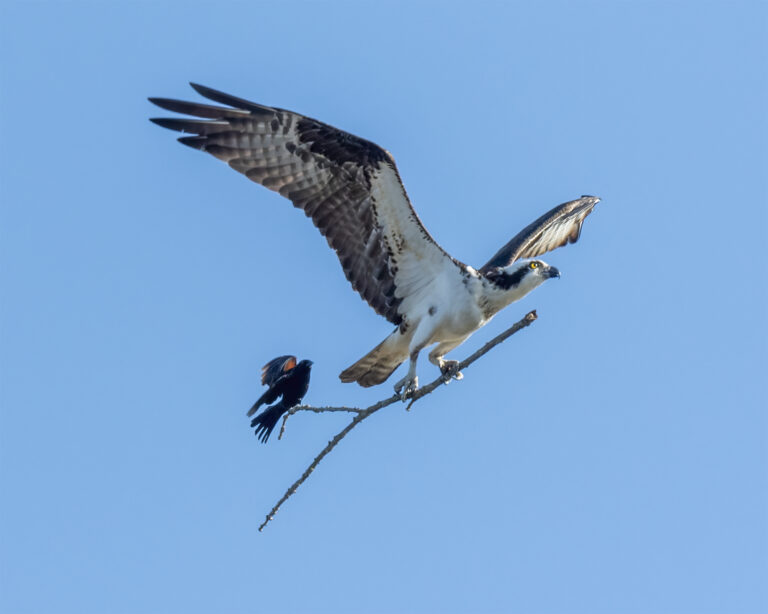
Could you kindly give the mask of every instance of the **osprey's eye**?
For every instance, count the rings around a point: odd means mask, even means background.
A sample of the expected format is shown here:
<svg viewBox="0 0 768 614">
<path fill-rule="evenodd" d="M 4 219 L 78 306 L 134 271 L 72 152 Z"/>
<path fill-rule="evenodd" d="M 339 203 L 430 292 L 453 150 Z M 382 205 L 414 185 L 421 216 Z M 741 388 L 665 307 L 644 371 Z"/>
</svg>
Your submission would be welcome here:
<svg viewBox="0 0 768 614">
<path fill-rule="evenodd" d="M 531 269 L 536 269 L 538 267 L 538 263 L 536 262 L 531 262 L 529 266 L 530 266 Z"/>
</svg>

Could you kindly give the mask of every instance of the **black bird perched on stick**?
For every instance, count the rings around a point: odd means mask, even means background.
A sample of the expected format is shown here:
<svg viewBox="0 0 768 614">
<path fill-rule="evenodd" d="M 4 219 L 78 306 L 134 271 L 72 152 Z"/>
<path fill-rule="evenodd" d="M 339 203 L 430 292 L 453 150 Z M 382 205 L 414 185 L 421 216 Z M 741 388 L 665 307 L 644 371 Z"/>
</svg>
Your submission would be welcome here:
<svg viewBox="0 0 768 614">
<path fill-rule="evenodd" d="M 251 421 L 251 427 L 256 427 L 255 434 L 262 443 L 266 443 L 272 431 L 283 414 L 293 407 L 299 404 L 307 392 L 310 378 L 310 373 L 313 362 L 309 360 L 303 360 L 297 363 L 296 356 L 286 355 L 275 358 L 262 367 L 262 384 L 268 386 L 268 390 L 260 397 L 246 414 L 251 417 L 262 404 L 271 404 L 281 395 L 280 401 L 269 407 Z"/>
</svg>

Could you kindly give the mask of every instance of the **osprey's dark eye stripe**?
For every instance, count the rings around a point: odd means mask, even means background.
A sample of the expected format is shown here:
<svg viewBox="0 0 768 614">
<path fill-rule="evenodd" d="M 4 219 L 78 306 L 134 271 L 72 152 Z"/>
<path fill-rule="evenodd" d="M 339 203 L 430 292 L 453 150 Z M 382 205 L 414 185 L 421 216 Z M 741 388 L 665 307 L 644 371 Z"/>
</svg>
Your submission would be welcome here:
<svg viewBox="0 0 768 614">
<path fill-rule="evenodd" d="M 510 274 L 502 270 L 500 270 L 488 276 L 494 285 L 503 290 L 507 290 L 514 286 L 517 286 L 522 280 L 531 270 L 529 267 L 522 266 L 512 273 Z"/>
</svg>

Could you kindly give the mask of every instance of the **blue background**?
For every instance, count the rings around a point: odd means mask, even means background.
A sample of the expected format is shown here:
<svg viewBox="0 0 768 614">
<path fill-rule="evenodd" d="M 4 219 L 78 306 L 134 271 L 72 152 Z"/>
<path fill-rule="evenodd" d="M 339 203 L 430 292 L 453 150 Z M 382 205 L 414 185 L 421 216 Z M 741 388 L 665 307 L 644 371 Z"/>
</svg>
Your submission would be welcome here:
<svg viewBox="0 0 768 614">
<path fill-rule="evenodd" d="M 0 12 L 1 493 L 2 611 L 7 612 L 304 612 L 749 613 L 767 611 L 768 477 L 766 406 L 767 5 L 763 2 L 393 3 L 5 3 Z M 602 196 L 578 243 L 544 257 L 564 274 L 512 306 L 452 355 L 461 359 L 534 307 L 541 319 L 468 369 L 464 381 L 433 393 L 407 413 L 398 404 L 367 420 L 339 446 L 261 535 L 255 530 L 277 498 L 349 417 L 302 414 L 291 420 L 285 439 L 258 445 L 244 414 L 260 392 L 259 366 L 277 354 L 294 353 L 316 361 L 307 403 L 366 405 L 390 394 L 391 384 L 368 390 L 338 383 L 337 374 L 388 335 L 391 327 L 352 292 L 324 239 L 290 204 L 207 156 L 183 147 L 146 118 L 166 114 L 146 102 L 147 95 L 199 100 L 187 80 L 318 117 L 392 150 L 413 203 L 433 236 L 458 259 L 479 266 L 516 232 L 548 208 L 586 193 Z M 421 381 L 431 381 L 435 368 L 422 361 Z"/>
</svg>

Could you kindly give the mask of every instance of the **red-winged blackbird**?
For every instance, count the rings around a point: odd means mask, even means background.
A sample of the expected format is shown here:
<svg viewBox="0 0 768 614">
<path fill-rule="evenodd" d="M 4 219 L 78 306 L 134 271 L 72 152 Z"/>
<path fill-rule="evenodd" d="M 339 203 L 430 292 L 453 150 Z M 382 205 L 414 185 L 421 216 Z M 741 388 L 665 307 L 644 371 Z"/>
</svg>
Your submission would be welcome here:
<svg viewBox="0 0 768 614">
<path fill-rule="evenodd" d="M 262 369 L 261 383 L 269 387 L 267 391 L 260 397 L 246 414 L 251 417 L 262 404 L 273 403 L 278 397 L 282 396 L 279 402 L 266 409 L 252 420 L 251 426 L 256 427 L 255 434 L 262 443 L 266 443 L 272 431 L 283 414 L 293 407 L 299 404 L 307 392 L 309 384 L 312 361 L 308 360 L 297 361 L 295 356 L 286 355 L 278 357 L 268 362 Z"/>
</svg>

